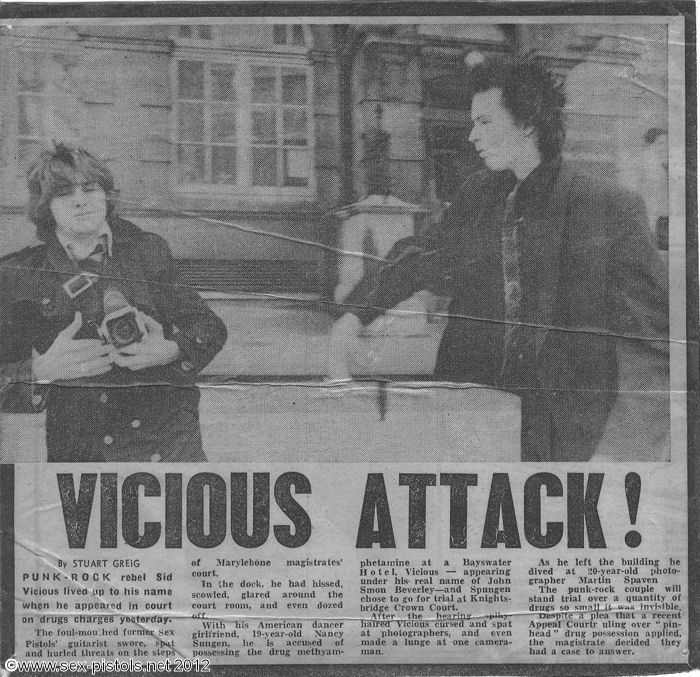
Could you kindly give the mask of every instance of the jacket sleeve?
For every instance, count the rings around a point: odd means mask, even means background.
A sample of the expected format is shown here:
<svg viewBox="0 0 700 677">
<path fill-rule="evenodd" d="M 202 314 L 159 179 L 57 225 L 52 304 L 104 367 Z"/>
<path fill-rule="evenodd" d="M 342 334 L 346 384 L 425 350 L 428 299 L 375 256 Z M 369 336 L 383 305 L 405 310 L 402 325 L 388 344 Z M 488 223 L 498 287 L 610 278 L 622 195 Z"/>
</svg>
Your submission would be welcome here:
<svg viewBox="0 0 700 677">
<path fill-rule="evenodd" d="M 0 409 L 5 412 L 20 413 L 37 413 L 43 410 L 46 404 L 46 396 L 48 392 L 48 386 L 35 383 L 32 376 L 32 347 L 29 339 L 33 313 L 36 309 L 29 301 L 17 302 L 14 293 L 15 271 L 15 263 L 3 260 L 0 264 Z"/>
<path fill-rule="evenodd" d="M 629 450 L 634 448 L 636 460 L 668 460 L 668 438 L 670 423 L 670 386 L 669 301 L 668 272 L 653 243 L 642 198 L 626 192 L 610 207 L 610 222 L 612 227 L 609 271 L 610 307 L 610 328 L 616 335 L 616 352 L 618 367 L 618 394 L 598 449 L 599 456 L 617 460 L 631 460 Z"/>
<path fill-rule="evenodd" d="M 215 356 L 223 347 L 227 338 L 227 331 L 223 322 L 209 307 L 196 291 L 178 282 L 177 270 L 168 245 L 162 238 L 148 234 L 150 248 L 155 248 L 155 259 L 158 263 L 155 275 L 151 280 L 157 310 L 162 320 L 166 337 L 176 342 L 180 350 L 180 357 L 168 367 L 176 381 L 192 381 L 196 376 Z M 144 260 L 145 269 L 148 270 L 149 262 Z"/>
<path fill-rule="evenodd" d="M 626 193 L 611 206 L 610 213 L 614 231 L 611 238 L 611 264 L 608 269 L 611 275 L 610 285 L 611 295 L 611 326 L 617 333 L 641 338 L 638 342 L 650 351 L 668 355 L 669 321 L 669 301 L 668 272 L 653 243 L 642 198 L 634 194 Z"/>
<path fill-rule="evenodd" d="M 401 239 L 393 246 L 374 281 L 365 276 L 342 303 L 330 311 L 335 320 L 347 311 L 355 314 L 364 326 L 369 324 L 377 317 L 418 291 L 428 290 L 438 295 L 450 296 L 454 270 L 459 261 L 459 242 L 461 233 L 474 211 L 473 206 L 479 193 L 478 187 L 479 181 L 477 175 L 468 180 L 453 203 L 446 211 L 439 223 L 417 236 Z"/>
</svg>

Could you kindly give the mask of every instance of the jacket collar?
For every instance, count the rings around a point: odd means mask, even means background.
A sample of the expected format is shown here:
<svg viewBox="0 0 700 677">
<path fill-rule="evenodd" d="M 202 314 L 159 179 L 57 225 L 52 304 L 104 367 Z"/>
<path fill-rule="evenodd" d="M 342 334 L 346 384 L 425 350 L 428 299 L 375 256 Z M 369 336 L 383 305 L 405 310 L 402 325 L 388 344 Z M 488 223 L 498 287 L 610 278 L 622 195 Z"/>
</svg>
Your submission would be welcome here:
<svg viewBox="0 0 700 677">
<path fill-rule="evenodd" d="M 524 179 L 518 188 L 516 196 L 515 208 L 517 212 L 523 214 L 542 211 L 551 194 L 551 186 L 559 173 L 562 159 L 558 156 L 550 160 L 544 161 Z"/>
<path fill-rule="evenodd" d="M 104 222 L 101 228 L 95 235 L 95 239 L 91 246 L 91 250 L 96 244 L 100 243 L 104 246 L 106 244 L 107 255 L 111 257 L 113 249 L 113 233 L 108 223 Z M 73 244 L 67 239 L 62 237 L 56 232 L 56 238 L 69 255 L 73 250 Z"/>
<path fill-rule="evenodd" d="M 124 244 L 136 244 L 144 238 L 144 234 L 142 230 L 134 224 L 129 221 L 120 218 L 116 216 L 112 216 L 109 220 L 109 224 L 112 230 L 114 242 Z"/>
<path fill-rule="evenodd" d="M 142 230 L 132 223 L 113 215 L 108 218 L 108 223 L 111 233 L 111 243 L 113 251 L 119 252 L 121 248 L 131 246 L 139 242 L 144 236 Z M 75 265 L 71 260 L 54 232 L 46 242 L 46 256 L 49 269 L 56 271 L 74 271 Z"/>
</svg>

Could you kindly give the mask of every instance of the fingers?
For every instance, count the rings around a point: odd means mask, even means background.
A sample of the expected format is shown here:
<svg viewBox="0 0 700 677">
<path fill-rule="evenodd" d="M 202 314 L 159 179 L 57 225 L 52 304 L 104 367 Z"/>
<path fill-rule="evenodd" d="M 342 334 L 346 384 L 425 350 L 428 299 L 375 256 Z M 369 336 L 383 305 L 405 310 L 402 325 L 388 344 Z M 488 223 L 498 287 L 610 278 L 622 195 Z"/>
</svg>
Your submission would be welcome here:
<svg viewBox="0 0 700 677">
<path fill-rule="evenodd" d="M 107 354 L 110 350 L 111 346 L 108 344 L 103 344 L 99 339 L 73 339 L 66 344 L 64 348 L 64 352 L 69 353 L 81 353 L 85 352 Z"/>
<path fill-rule="evenodd" d="M 120 367 L 132 370 L 143 368 L 145 365 L 143 355 L 139 353 L 131 353 L 117 352 L 115 351 L 111 357 L 113 363 Z"/>
<path fill-rule="evenodd" d="M 97 358 L 110 357 L 112 350 L 111 346 L 99 344 L 100 345 L 93 345 L 85 346 L 80 350 L 69 353 L 67 355 L 78 357 L 81 361 L 86 361 Z"/>
<path fill-rule="evenodd" d="M 141 355 L 146 352 L 147 352 L 150 339 L 145 336 L 142 340 L 122 347 L 111 347 L 115 360 L 117 356 L 125 357 L 131 357 Z"/>
<path fill-rule="evenodd" d="M 163 333 L 163 327 L 158 321 L 142 312 L 143 311 L 137 311 L 139 317 L 143 323 L 147 332 L 150 333 L 158 332 Z"/>
<path fill-rule="evenodd" d="M 102 375 L 110 371 L 112 367 L 112 362 L 110 358 L 101 357 L 96 359 L 90 360 L 80 363 L 77 367 L 77 377 L 92 377 Z"/>
<path fill-rule="evenodd" d="M 96 351 L 90 351 L 82 353 L 73 353 L 65 354 L 60 360 L 54 363 L 54 368 L 61 371 L 68 369 L 80 368 L 80 365 L 97 361 L 103 361 L 107 364 L 111 364 L 113 360 L 110 352 L 105 353 Z"/>
<path fill-rule="evenodd" d="M 69 339 L 73 339 L 78 332 L 82 326 L 82 314 L 78 310 L 75 314 L 74 319 L 69 325 L 58 334 L 58 338 Z"/>
</svg>

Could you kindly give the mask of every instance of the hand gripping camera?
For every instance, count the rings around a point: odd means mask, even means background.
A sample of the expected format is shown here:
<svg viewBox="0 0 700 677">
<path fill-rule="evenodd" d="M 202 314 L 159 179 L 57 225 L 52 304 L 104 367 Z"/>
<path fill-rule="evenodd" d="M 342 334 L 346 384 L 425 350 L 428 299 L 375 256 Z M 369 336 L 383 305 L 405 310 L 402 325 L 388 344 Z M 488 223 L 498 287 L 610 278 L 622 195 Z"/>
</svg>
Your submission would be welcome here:
<svg viewBox="0 0 700 677">
<path fill-rule="evenodd" d="M 110 288 L 104 292 L 104 307 L 105 317 L 99 329 L 100 335 L 105 342 L 109 342 L 116 348 L 121 348 L 139 342 L 145 333 L 145 327 L 134 307 L 130 305 L 122 293 L 115 289 Z"/>
</svg>

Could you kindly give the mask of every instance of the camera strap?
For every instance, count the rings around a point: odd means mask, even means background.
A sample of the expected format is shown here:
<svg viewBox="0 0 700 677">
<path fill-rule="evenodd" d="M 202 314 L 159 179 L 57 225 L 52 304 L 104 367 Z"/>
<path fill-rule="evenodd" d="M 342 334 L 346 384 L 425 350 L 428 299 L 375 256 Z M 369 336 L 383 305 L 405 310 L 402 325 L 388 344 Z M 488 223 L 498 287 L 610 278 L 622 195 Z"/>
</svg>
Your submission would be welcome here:
<svg viewBox="0 0 700 677">
<path fill-rule="evenodd" d="M 67 244 L 66 249 L 69 259 L 76 273 L 75 275 L 62 285 L 69 298 L 74 299 L 95 285 L 99 278 L 103 276 L 106 264 L 107 253 L 103 243 L 99 242 L 89 257 L 79 261 L 75 256 L 71 246 Z M 84 268 L 93 268 L 97 260 L 91 257 L 99 254 L 102 255 L 99 268 L 99 272 L 92 270 L 84 270 Z"/>
<path fill-rule="evenodd" d="M 66 282 L 62 286 L 68 297 L 74 301 L 83 315 L 84 322 L 88 324 L 94 324 L 96 328 L 100 322 L 100 317 L 103 313 L 101 296 L 98 291 L 97 284 L 104 275 L 107 263 L 107 252 L 104 244 L 100 241 L 89 257 L 79 260 L 75 256 L 71 246 L 67 245 L 65 249 L 76 273 Z M 100 253 L 103 258 L 99 261 L 92 257 Z"/>
</svg>

